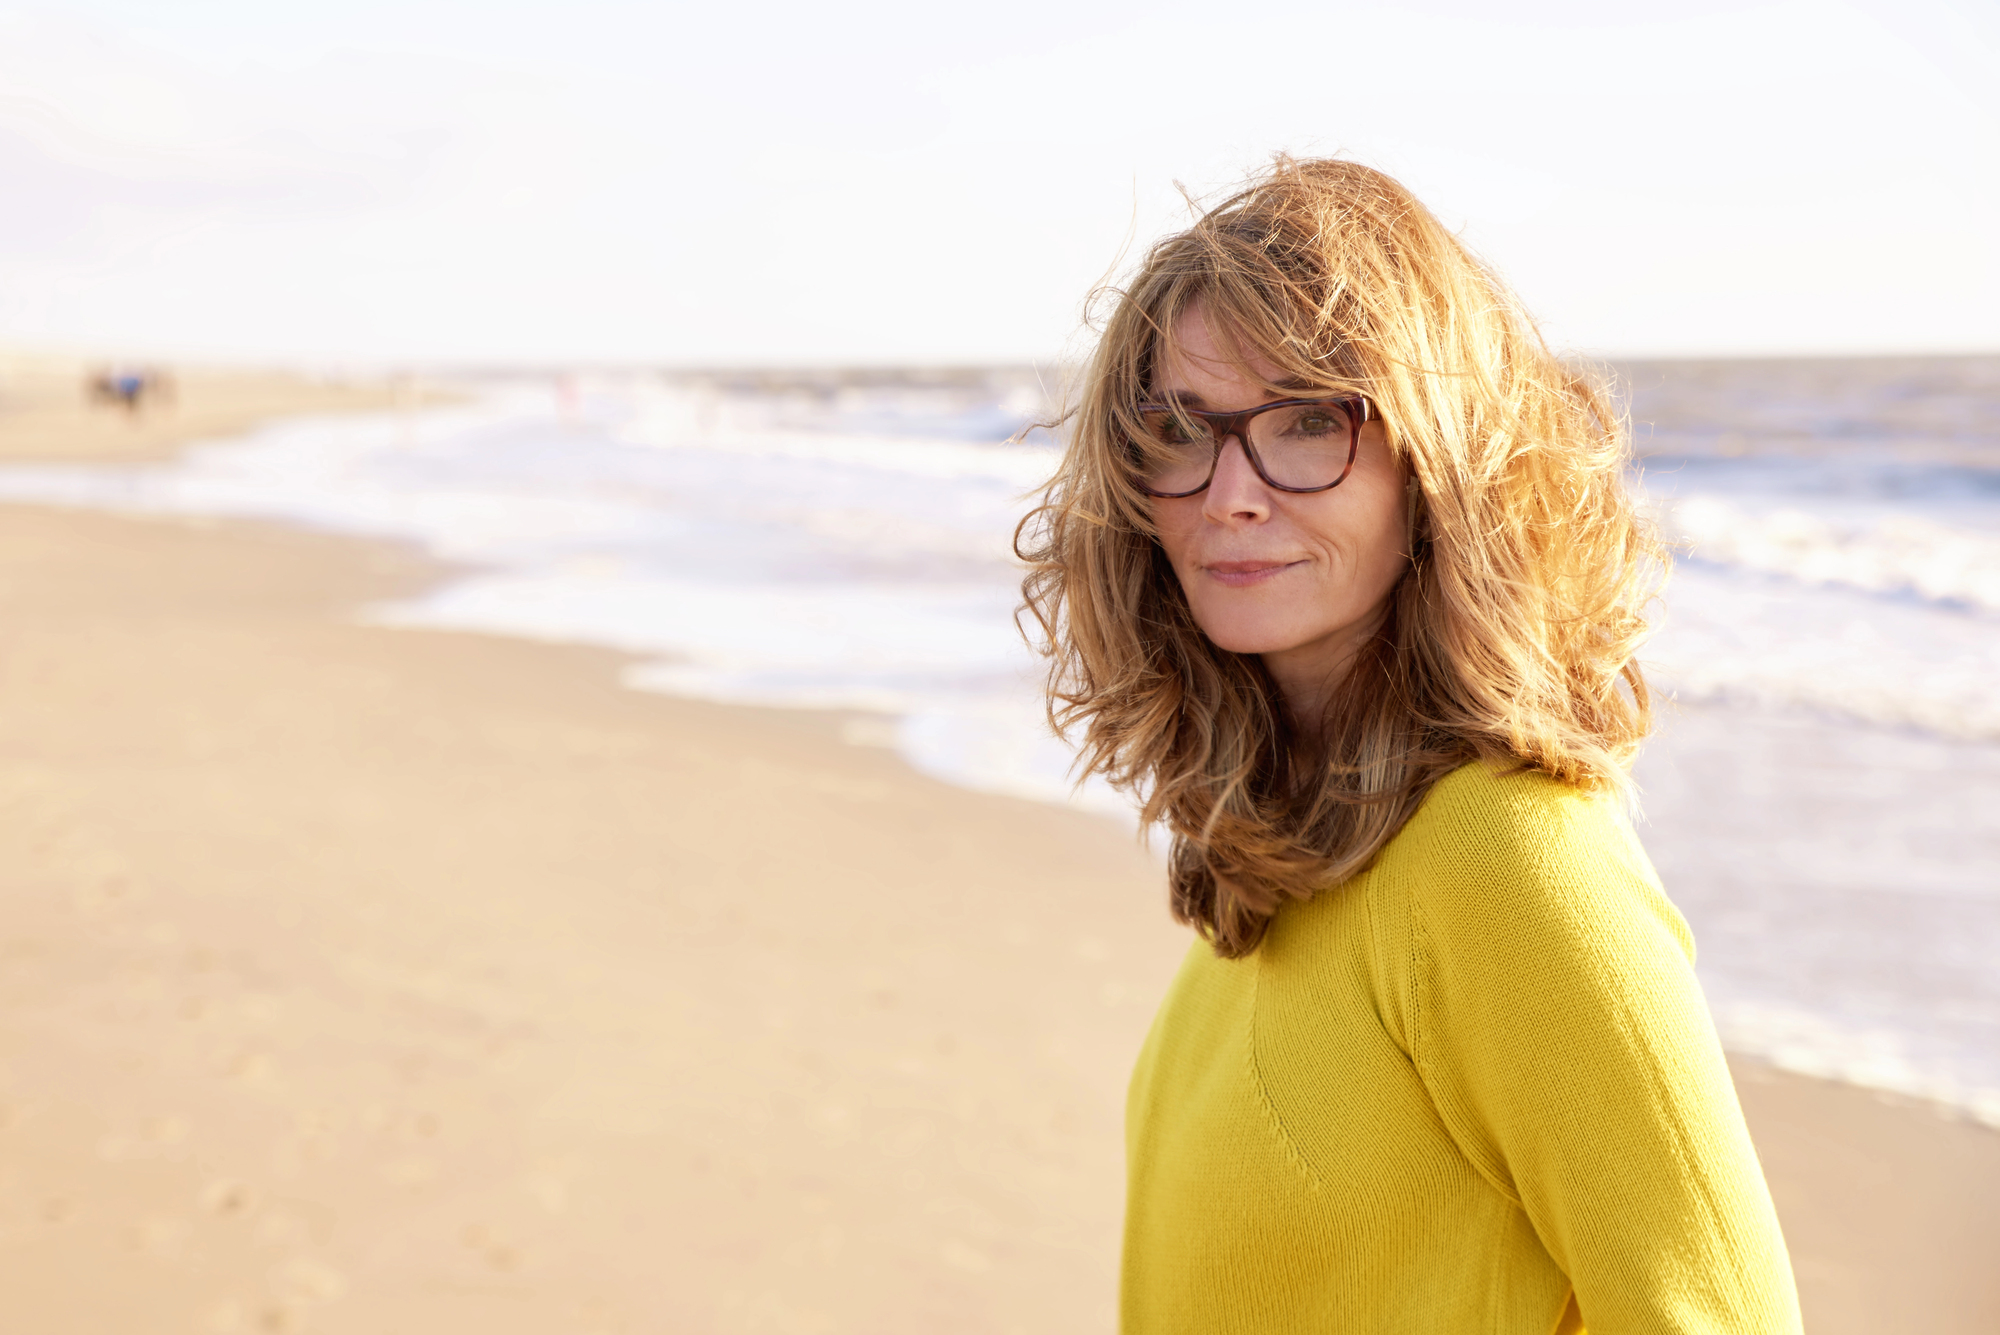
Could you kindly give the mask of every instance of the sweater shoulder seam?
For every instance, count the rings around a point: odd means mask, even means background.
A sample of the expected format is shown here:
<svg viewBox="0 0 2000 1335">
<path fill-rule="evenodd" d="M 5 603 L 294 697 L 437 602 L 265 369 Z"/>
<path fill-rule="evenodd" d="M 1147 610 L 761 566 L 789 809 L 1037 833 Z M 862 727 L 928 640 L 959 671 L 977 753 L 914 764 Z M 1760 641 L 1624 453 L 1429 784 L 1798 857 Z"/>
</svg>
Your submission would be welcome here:
<svg viewBox="0 0 2000 1335">
<path fill-rule="evenodd" d="M 1249 1075 L 1257 1101 L 1272 1134 L 1277 1138 L 1289 1163 L 1313 1192 L 1322 1191 L 1325 1179 L 1290 1129 L 1264 1077 L 1258 1053 L 1259 1016 L 1262 996 L 1263 968 L 1261 952 L 1253 957 L 1254 974 L 1245 1054 Z"/>
</svg>

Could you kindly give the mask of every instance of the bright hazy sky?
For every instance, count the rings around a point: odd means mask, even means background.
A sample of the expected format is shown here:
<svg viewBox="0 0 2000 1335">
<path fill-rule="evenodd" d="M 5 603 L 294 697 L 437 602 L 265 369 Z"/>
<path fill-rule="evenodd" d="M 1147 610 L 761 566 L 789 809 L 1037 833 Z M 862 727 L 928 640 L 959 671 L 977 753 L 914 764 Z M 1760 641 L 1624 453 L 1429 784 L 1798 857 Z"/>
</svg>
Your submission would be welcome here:
<svg viewBox="0 0 2000 1335">
<path fill-rule="evenodd" d="M 116 352 L 354 361 L 951 362 L 1043 358 L 1077 346 L 1082 294 L 1120 258 L 1186 217 L 1173 182 L 1211 193 L 1279 150 L 1350 155 L 1398 174 L 1515 283 L 1559 345 L 1602 353 L 2000 350 L 2000 2 L 1916 0 L 1760 4 L 1276 0 L 1254 5 L 1068 0 L 975 4 L 510 3 L 506 0 L 93 0 L 17 7 L 0 0 L 0 342 Z"/>
</svg>

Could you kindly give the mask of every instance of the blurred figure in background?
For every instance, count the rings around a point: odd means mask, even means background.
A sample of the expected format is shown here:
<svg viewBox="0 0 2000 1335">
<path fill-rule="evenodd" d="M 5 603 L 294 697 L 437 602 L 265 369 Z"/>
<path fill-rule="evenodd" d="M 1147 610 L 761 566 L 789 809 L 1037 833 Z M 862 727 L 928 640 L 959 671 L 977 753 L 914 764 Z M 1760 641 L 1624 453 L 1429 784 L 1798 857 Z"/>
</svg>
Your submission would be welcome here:
<svg viewBox="0 0 2000 1335">
<path fill-rule="evenodd" d="M 159 369 L 127 365 L 96 369 L 88 375 L 85 388 L 87 400 L 94 404 L 121 408 L 130 413 L 136 413 L 144 406 L 154 404 L 170 404 L 173 400 L 173 381 L 167 373 Z"/>
</svg>

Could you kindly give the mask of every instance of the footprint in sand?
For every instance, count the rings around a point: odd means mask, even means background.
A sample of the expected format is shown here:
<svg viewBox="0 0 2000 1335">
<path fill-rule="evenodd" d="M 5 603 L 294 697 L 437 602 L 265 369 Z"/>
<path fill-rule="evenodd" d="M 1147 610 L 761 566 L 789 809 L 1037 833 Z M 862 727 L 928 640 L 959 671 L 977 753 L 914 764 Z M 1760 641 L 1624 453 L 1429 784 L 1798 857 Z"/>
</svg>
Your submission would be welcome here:
<svg viewBox="0 0 2000 1335">
<path fill-rule="evenodd" d="M 305 1313 L 295 1305 L 275 1300 L 251 1302 L 228 1298 L 217 1304 L 209 1314 L 207 1328 L 211 1335 L 287 1335 L 306 1329 Z"/>
<path fill-rule="evenodd" d="M 347 1292 L 345 1277 L 335 1268 L 313 1257 L 294 1256 L 276 1266 L 268 1276 L 265 1295 L 259 1298 L 228 1297 L 218 1302 L 208 1314 L 207 1327 L 211 1335 L 288 1335 L 308 1329 L 310 1308 L 335 1300 Z"/>
<path fill-rule="evenodd" d="M 209 1214 L 225 1219 L 244 1218 L 253 1213 L 257 1203 L 255 1193 L 244 1183 L 230 1179 L 217 1179 L 204 1187 L 199 1197 L 201 1208 Z"/>
</svg>

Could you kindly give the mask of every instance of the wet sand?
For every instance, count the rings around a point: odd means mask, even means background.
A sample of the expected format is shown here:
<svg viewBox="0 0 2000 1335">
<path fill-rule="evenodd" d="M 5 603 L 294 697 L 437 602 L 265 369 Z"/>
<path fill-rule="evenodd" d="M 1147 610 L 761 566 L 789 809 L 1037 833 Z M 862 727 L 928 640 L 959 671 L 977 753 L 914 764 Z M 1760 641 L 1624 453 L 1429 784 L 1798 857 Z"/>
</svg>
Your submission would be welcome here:
<svg viewBox="0 0 2000 1335">
<path fill-rule="evenodd" d="M 0 1288 L 22 1328 L 70 1331 L 1098 1332 L 1111 1329 L 1121 1185 L 1120 1104 L 1131 1057 L 1186 938 L 1166 920 L 1156 865 L 1109 821 L 942 786 L 884 752 L 845 744 L 839 718 L 693 704 L 621 690 L 612 653 L 354 624 L 355 609 L 422 588 L 438 571 L 406 550 L 248 524 L 206 525 L 0 508 L 0 881 L 10 888 L 0 947 Z M 1791 1240 L 1812 1333 L 1999 1330 L 2000 1135 L 1860 1091 L 1744 1066 L 1738 1080 Z"/>
<path fill-rule="evenodd" d="M 1974 1335 L 2000 1329 L 2000 1133 L 1915 1101 L 1772 1070 L 1757 1063 L 1733 1062 L 1740 1096 L 1776 1201 L 1797 1276 L 1808 1335 L 1886 1335 L 1887 1331 Z"/>
</svg>

